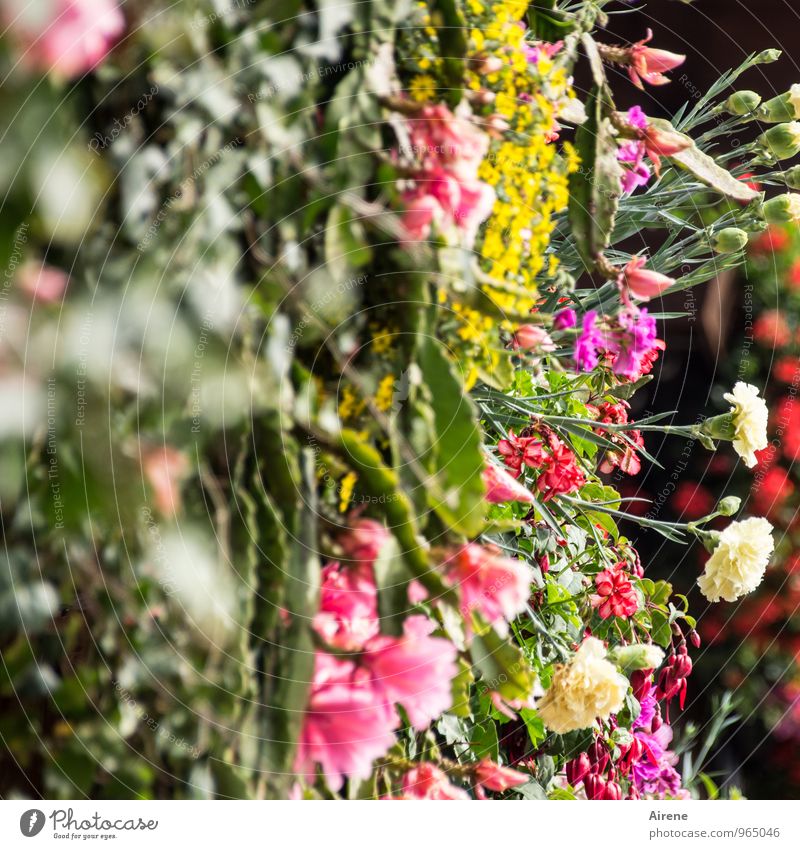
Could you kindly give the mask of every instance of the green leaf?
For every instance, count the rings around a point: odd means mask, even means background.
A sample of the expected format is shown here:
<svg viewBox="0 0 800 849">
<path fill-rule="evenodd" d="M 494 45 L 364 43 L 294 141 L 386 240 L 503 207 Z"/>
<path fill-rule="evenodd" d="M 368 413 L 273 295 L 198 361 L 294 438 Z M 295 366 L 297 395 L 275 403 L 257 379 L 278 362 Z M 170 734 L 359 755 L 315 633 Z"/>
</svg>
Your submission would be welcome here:
<svg viewBox="0 0 800 849">
<path fill-rule="evenodd" d="M 671 629 L 669 617 L 659 610 L 654 610 L 651 612 L 652 624 L 651 636 L 654 642 L 664 648 L 669 645 L 671 638 Z"/>
<path fill-rule="evenodd" d="M 617 147 L 611 123 L 604 115 L 605 91 L 595 84 L 586 103 L 587 119 L 576 131 L 575 144 L 581 163 L 579 169 L 570 175 L 569 184 L 570 195 L 568 215 L 579 253 L 587 267 L 594 268 L 597 258 L 608 246 L 612 234 L 621 191 L 622 168 L 616 157 Z"/>
<path fill-rule="evenodd" d="M 496 726 L 493 720 L 487 718 L 478 723 L 473 727 L 470 739 L 470 752 L 476 761 L 487 758 L 497 761 L 499 745 L 497 730 Z"/>
<path fill-rule="evenodd" d="M 383 545 L 374 563 L 374 572 L 378 595 L 378 608 L 380 616 L 382 632 L 396 636 L 402 635 L 403 629 L 403 622 L 409 610 L 408 591 L 410 575 L 402 556 L 397 540 L 392 536 Z"/>
<path fill-rule="evenodd" d="M 481 634 L 474 634 L 470 648 L 470 653 L 474 664 L 482 676 L 481 683 L 491 691 L 497 691 L 505 700 L 526 699 L 530 696 L 535 683 L 535 676 L 520 650 L 516 645 L 501 637 L 492 628 L 488 628 Z"/>
<path fill-rule="evenodd" d="M 434 486 L 428 486 L 428 497 L 430 505 L 440 518 L 456 531 L 470 537 L 477 536 L 484 526 L 486 513 L 485 490 L 482 475 L 485 462 L 481 448 L 481 435 L 475 403 L 464 392 L 438 342 L 427 336 L 419 350 L 419 363 L 428 387 L 428 402 L 433 410 L 436 441 L 432 448 L 433 463 L 435 476 Z"/>
<path fill-rule="evenodd" d="M 749 202 L 759 197 L 760 193 L 752 189 L 743 181 L 736 179 L 725 169 L 718 165 L 713 158 L 699 149 L 690 137 L 675 130 L 671 123 L 663 119 L 649 118 L 650 123 L 658 128 L 687 139 L 691 142 L 690 146 L 681 151 L 670 155 L 670 159 L 678 163 L 699 180 L 727 197 L 743 202 Z"/>
</svg>

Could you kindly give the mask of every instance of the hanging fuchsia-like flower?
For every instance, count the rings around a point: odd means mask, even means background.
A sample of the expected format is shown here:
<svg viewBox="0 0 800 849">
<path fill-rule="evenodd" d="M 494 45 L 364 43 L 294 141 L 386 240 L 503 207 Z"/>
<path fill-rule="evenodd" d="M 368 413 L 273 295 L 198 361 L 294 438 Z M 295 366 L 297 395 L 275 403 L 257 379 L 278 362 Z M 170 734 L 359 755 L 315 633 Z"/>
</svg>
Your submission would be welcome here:
<svg viewBox="0 0 800 849">
<path fill-rule="evenodd" d="M 5 3 L 2 17 L 23 49 L 22 63 L 43 72 L 52 72 L 64 78 L 71 79 L 95 68 L 105 57 L 125 30 L 125 20 L 115 0 L 48 0 L 36 3 L 13 0 Z"/>
<path fill-rule="evenodd" d="M 645 38 L 630 47 L 630 55 L 628 63 L 628 73 L 633 83 L 640 89 L 644 89 L 643 82 L 652 85 L 663 85 L 671 82 L 665 73 L 681 65 L 685 60 L 685 55 L 673 53 L 662 49 L 652 48 L 645 45 L 654 38 L 652 30 L 648 29 Z"/>
<path fill-rule="evenodd" d="M 620 282 L 624 293 L 632 295 L 643 301 L 656 297 L 675 284 L 675 280 L 665 275 L 645 268 L 646 258 L 635 255 L 625 266 L 621 274 Z"/>
<path fill-rule="evenodd" d="M 508 630 L 507 624 L 524 610 L 530 595 L 530 585 L 533 579 L 533 572 L 529 564 L 500 555 L 500 550 L 493 546 L 484 546 L 474 543 L 469 543 L 460 547 L 450 554 L 444 564 L 445 573 L 448 581 L 459 589 L 461 600 L 461 612 L 469 628 L 472 611 L 477 612 L 500 633 L 505 634 Z"/>
<path fill-rule="evenodd" d="M 486 500 L 490 503 L 504 503 L 512 501 L 531 503 L 535 500 L 533 494 L 510 474 L 500 467 L 490 462 L 484 469 L 482 475 L 486 490 Z"/>
</svg>

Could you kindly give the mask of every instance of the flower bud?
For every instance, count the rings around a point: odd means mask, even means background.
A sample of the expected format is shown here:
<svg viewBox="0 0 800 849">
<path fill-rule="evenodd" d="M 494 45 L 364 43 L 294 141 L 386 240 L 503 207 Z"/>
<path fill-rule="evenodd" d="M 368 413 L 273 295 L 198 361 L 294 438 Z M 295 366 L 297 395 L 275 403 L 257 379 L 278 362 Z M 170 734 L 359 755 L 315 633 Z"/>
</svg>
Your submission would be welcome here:
<svg viewBox="0 0 800 849">
<path fill-rule="evenodd" d="M 772 127 L 759 137 L 759 143 L 775 158 L 779 160 L 789 159 L 797 155 L 800 151 L 800 122 L 793 121 L 788 123 L 782 123 Z"/>
<path fill-rule="evenodd" d="M 736 496 L 727 496 L 720 501 L 716 509 L 723 516 L 729 517 L 733 515 L 739 510 L 741 503 L 741 499 Z"/>
<path fill-rule="evenodd" d="M 748 90 L 741 90 L 733 93 L 724 103 L 724 109 L 731 114 L 739 116 L 747 115 L 756 109 L 761 102 L 762 98 L 758 93 Z"/>
<path fill-rule="evenodd" d="M 800 118 L 800 84 L 794 84 L 789 91 L 767 101 L 759 109 L 759 120 L 770 123 L 775 123 L 794 120 Z"/>
<path fill-rule="evenodd" d="M 634 741 L 633 735 L 626 729 L 619 727 L 614 730 L 610 736 L 610 739 L 617 745 L 621 747 L 626 747 L 631 745 Z"/>
<path fill-rule="evenodd" d="M 767 49 L 761 52 L 754 57 L 753 64 L 768 64 L 777 61 L 782 54 L 781 50 L 774 48 L 770 49 Z"/>
<path fill-rule="evenodd" d="M 800 223 L 800 194 L 787 193 L 772 198 L 764 203 L 762 209 L 766 221 L 770 224 Z"/>
<path fill-rule="evenodd" d="M 649 644 L 633 644 L 617 648 L 613 653 L 612 659 L 621 668 L 626 671 L 649 669 L 654 669 L 660 666 L 664 657 L 663 651 L 655 645 Z"/>
<path fill-rule="evenodd" d="M 800 189 L 800 164 L 784 171 L 782 177 L 785 184 L 792 189 Z"/>
<path fill-rule="evenodd" d="M 746 246 L 748 239 L 748 234 L 744 231 L 735 227 L 728 227 L 719 231 L 715 234 L 714 245 L 714 250 L 721 254 L 737 252 Z"/>
</svg>

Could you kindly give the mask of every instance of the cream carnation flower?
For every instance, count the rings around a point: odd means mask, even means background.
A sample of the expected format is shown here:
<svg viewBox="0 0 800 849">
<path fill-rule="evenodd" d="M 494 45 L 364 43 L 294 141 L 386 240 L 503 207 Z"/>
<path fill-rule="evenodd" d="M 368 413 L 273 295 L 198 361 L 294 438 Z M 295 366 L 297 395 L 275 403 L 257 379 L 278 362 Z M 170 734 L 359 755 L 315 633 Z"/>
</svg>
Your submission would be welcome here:
<svg viewBox="0 0 800 849">
<path fill-rule="evenodd" d="M 800 84 L 792 84 L 789 94 L 789 100 L 794 108 L 796 118 L 800 118 Z"/>
<path fill-rule="evenodd" d="M 605 656 L 606 652 L 602 642 L 595 637 L 587 637 L 569 663 L 556 668 L 551 685 L 537 706 L 541 718 L 548 729 L 557 733 L 563 733 L 592 726 L 596 718 L 605 719 L 622 708 L 628 688 L 628 681 Z"/>
<path fill-rule="evenodd" d="M 710 602 L 726 601 L 732 602 L 754 590 L 761 582 L 774 547 L 771 523 L 763 518 L 750 518 L 739 522 L 734 522 L 721 532 L 717 545 L 706 564 L 704 573 L 698 580 L 699 589 Z"/>
<path fill-rule="evenodd" d="M 735 431 L 733 447 L 748 467 L 752 468 L 757 464 L 756 451 L 766 448 L 768 444 L 767 434 L 768 410 L 764 399 L 760 397 L 758 388 L 740 381 L 735 384 L 732 393 L 725 393 L 724 398 L 732 404 L 733 424 Z"/>
</svg>

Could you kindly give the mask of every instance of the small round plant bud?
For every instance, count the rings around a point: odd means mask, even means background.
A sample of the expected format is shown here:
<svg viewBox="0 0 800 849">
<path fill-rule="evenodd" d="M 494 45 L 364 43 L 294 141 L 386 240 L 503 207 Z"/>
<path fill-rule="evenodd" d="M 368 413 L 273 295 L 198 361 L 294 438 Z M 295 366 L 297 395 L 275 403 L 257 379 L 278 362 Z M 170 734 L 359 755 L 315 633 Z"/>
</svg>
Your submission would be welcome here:
<svg viewBox="0 0 800 849">
<path fill-rule="evenodd" d="M 758 93 L 750 90 L 741 90 L 733 93 L 725 102 L 724 106 L 725 110 L 731 114 L 739 116 L 747 115 L 752 112 L 760 105 L 762 98 Z"/>
<path fill-rule="evenodd" d="M 787 186 L 793 189 L 800 189 L 800 165 L 790 168 L 783 172 L 783 180 Z"/>
<path fill-rule="evenodd" d="M 792 193 L 787 193 L 772 198 L 764 203 L 762 209 L 766 221 L 770 224 L 800 223 L 800 194 Z"/>
<path fill-rule="evenodd" d="M 758 54 L 753 60 L 753 64 L 766 64 L 774 62 L 778 60 L 782 54 L 781 50 L 774 48 L 770 49 L 767 49 Z"/>
<path fill-rule="evenodd" d="M 723 254 L 736 252 L 744 248 L 748 241 L 748 236 L 745 231 L 735 227 L 728 227 L 721 230 L 715 234 L 714 245 L 714 250 L 718 253 Z"/>
<path fill-rule="evenodd" d="M 787 122 L 772 127 L 760 136 L 759 142 L 776 160 L 783 160 L 792 158 L 800 152 L 800 122 L 796 121 Z"/>
<path fill-rule="evenodd" d="M 717 512 L 724 516 L 728 517 L 733 515 L 738 512 L 741 504 L 741 499 L 736 496 L 727 496 L 720 501 L 716 508 Z"/>
<path fill-rule="evenodd" d="M 611 655 L 612 659 L 623 671 L 628 672 L 645 669 L 654 669 L 660 666 L 664 658 L 664 653 L 657 645 L 640 643 L 621 646 L 615 649 Z"/>
</svg>

